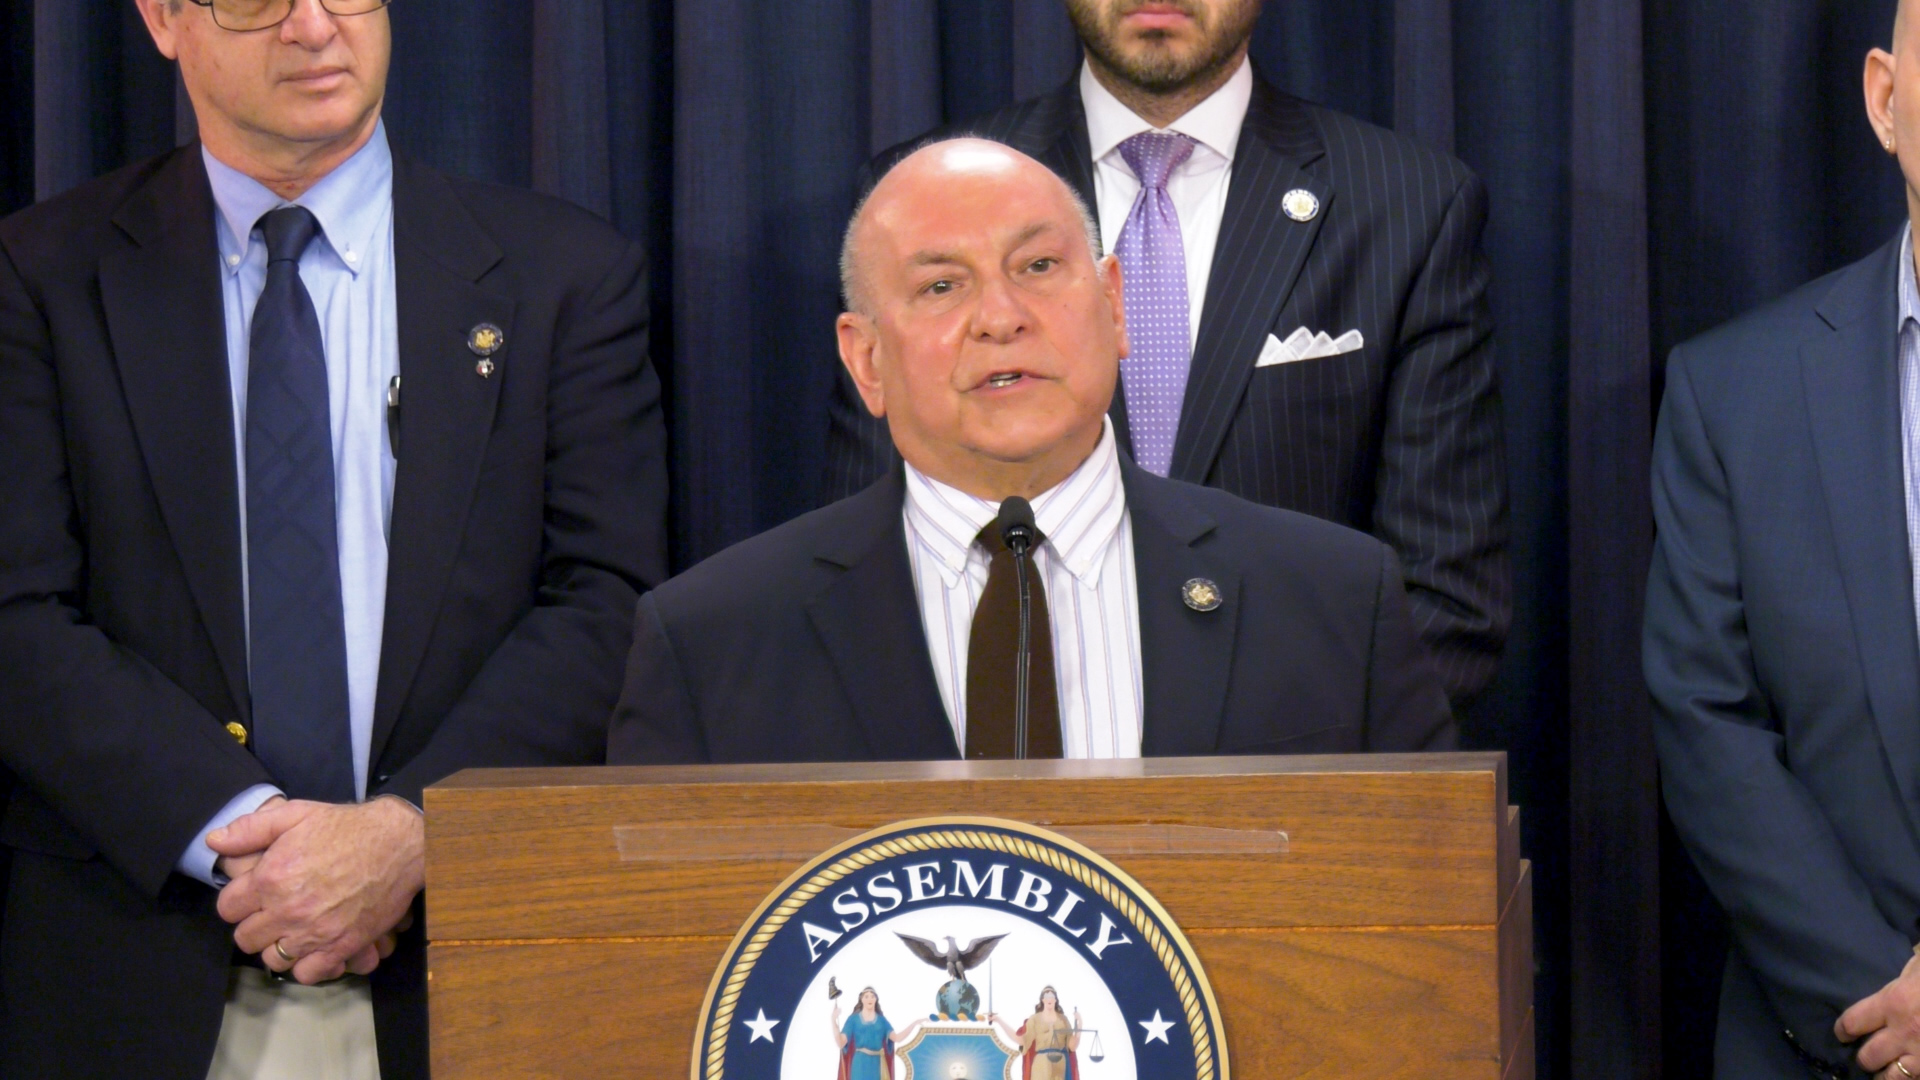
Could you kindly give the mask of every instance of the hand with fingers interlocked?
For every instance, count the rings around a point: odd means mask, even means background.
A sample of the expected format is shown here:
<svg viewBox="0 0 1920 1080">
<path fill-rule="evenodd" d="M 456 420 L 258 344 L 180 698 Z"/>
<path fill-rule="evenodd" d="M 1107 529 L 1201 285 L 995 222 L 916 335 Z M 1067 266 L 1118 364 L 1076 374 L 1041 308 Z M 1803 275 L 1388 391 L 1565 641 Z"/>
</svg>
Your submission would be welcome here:
<svg viewBox="0 0 1920 1080">
<path fill-rule="evenodd" d="M 219 869 L 231 878 L 217 900 L 220 915 L 235 926 L 234 939 L 241 950 L 259 955 L 267 968 L 311 985 L 349 974 L 370 974 L 394 949 L 397 935 L 411 926 L 410 907 L 424 883 L 424 824 L 420 812 L 400 798 L 382 797 L 360 804 L 342 805 L 277 798 L 207 837 L 209 846 L 220 855 Z"/>
</svg>

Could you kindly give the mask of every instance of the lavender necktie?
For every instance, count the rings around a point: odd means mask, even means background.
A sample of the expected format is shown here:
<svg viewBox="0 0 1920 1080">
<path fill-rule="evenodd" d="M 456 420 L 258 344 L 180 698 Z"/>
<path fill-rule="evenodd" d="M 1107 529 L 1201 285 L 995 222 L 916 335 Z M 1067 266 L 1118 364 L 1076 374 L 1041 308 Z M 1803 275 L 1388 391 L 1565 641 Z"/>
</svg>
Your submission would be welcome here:
<svg viewBox="0 0 1920 1080">
<path fill-rule="evenodd" d="M 1192 139 L 1181 134 L 1145 132 L 1121 142 L 1119 150 L 1142 186 L 1113 250 L 1123 270 L 1123 294 L 1131 350 L 1120 366 L 1135 463 L 1161 477 L 1169 474 L 1191 358 L 1190 315 L 1183 237 L 1177 212 L 1166 185 L 1171 172 L 1189 158 L 1195 145 Z"/>
</svg>

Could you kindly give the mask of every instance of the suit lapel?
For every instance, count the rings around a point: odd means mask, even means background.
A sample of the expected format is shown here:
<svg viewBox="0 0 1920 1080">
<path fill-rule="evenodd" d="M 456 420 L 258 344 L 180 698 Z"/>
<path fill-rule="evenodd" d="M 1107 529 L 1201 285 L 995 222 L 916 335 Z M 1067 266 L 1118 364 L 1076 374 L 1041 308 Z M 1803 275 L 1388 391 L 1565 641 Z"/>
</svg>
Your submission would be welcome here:
<svg viewBox="0 0 1920 1080">
<path fill-rule="evenodd" d="M 458 555 L 502 384 L 514 376 L 514 303 L 475 284 L 503 257 L 500 250 L 465 209 L 445 179 L 395 154 L 393 183 L 398 339 L 402 384 L 401 433 L 390 526 L 388 583 L 372 752 L 375 762 L 394 728 L 436 622 L 443 593 Z M 507 344 L 491 358 L 496 370 L 481 378 L 467 342 L 470 329 L 485 321 L 503 329 Z"/>
<path fill-rule="evenodd" d="M 112 219 L 138 245 L 103 258 L 99 268 L 101 300 L 127 404 L 162 517 L 224 675 L 238 718 L 251 724 L 243 604 L 234 417 L 212 195 L 197 144 L 177 152 Z"/>
<path fill-rule="evenodd" d="M 808 612 L 877 760 L 926 760 L 959 758 L 959 750 L 939 696 L 913 586 L 902 521 L 905 487 L 903 470 L 897 464 L 890 474 L 858 496 L 855 526 L 846 531 L 845 540 L 815 556 L 846 571 L 808 606 Z"/>
<path fill-rule="evenodd" d="M 1183 495 L 1180 486 L 1149 475 L 1124 458 L 1122 466 L 1131 526 L 1138 594 L 1144 693 L 1142 755 L 1150 757 L 1205 755 L 1215 753 L 1232 665 L 1241 598 L 1240 575 L 1231 567 L 1211 559 L 1196 545 L 1217 527 L 1211 516 Z M 1215 582 L 1224 600 L 1218 609 L 1205 613 L 1188 607 L 1182 594 L 1185 583 L 1198 577 Z"/>
<path fill-rule="evenodd" d="M 1897 335 L 1898 241 L 1888 251 L 1840 278 L 1818 310 L 1832 331 L 1818 335 L 1801 347 L 1802 370 L 1812 438 L 1873 715 L 1911 822 L 1919 820 L 1920 724 L 1920 646 L 1916 640 L 1911 560 L 1906 530 Z"/>
<path fill-rule="evenodd" d="M 1336 193 L 1313 167 L 1325 151 L 1302 106 L 1258 79 L 1237 148 L 1197 343 L 1193 354 L 1170 476 L 1198 483 L 1205 481 L 1248 384 L 1270 328 L 1291 293 L 1324 222 L 1333 211 Z M 1322 210 L 1310 222 L 1293 222 L 1280 210 L 1284 194 L 1300 187 L 1318 196 Z"/>
<path fill-rule="evenodd" d="M 1022 141 L 1038 150 L 1033 155 L 1066 181 L 1091 210 L 1097 206 L 1090 145 L 1085 112 L 1079 93 L 1077 74 L 1037 110 L 1032 119 L 1030 132 L 1022 133 Z"/>
</svg>

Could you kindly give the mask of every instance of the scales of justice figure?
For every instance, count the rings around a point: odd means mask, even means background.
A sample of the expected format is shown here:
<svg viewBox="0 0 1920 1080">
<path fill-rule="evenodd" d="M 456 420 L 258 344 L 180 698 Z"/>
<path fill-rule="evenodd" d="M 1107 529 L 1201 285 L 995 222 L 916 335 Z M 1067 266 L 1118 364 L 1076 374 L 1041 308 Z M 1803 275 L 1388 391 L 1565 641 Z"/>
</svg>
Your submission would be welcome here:
<svg viewBox="0 0 1920 1080">
<path fill-rule="evenodd" d="M 1078 1009 L 1073 1009 L 1071 1021 L 1062 1013 L 1056 991 L 1050 985 L 1042 990 L 1034 1011 L 1018 1029 L 1011 1028 L 1004 1018 L 994 1013 L 987 1014 L 986 1019 L 996 1024 L 1022 1052 L 1024 1080 L 1079 1080 L 1078 1051 L 1082 1032 L 1093 1036 L 1088 1058 L 1096 1063 L 1105 1057 L 1097 1030 L 1082 1028 Z"/>
</svg>

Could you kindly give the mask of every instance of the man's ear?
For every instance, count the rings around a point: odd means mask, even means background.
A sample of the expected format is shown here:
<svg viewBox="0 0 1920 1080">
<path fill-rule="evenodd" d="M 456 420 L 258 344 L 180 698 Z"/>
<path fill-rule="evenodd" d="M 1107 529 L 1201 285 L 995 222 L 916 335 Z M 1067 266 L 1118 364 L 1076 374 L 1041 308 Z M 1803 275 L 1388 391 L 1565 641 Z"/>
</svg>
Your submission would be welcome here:
<svg viewBox="0 0 1920 1080">
<path fill-rule="evenodd" d="M 1890 153 L 1898 151 L 1893 113 L 1896 59 L 1889 51 L 1876 48 L 1867 53 L 1863 81 L 1867 115 L 1879 142 Z"/>
<path fill-rule="evenodd" d="M 1096 272 L 1100 278 L 1101 286 L 1111 306 L 1118 348 L 1118 355 L 1123 358 L 1131 354 L 1124 303 L 1123 277 L 1121 267 L 1116 256 L 1108 254 L 1096 263 Z"/>
<path fill-rule="evenodd" d="M 885 417 L 884 389 L 876 361 L 878 342 L 877 330 L 871 317 L 853 312 L 843 312 L 835 322 L 840 357 L 871 414 L 877 418 Z"/>
<path fill-rule="evenodd" d="M 179 19 L 183 12 L 169 6 L 175 0 L 134 0 L 140 12 L 159 52 L 169 60 L 178 60 L 177 28 Z"/>
</svg>

